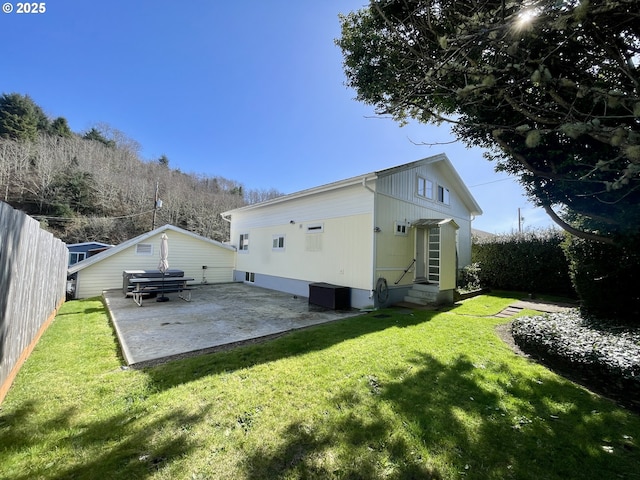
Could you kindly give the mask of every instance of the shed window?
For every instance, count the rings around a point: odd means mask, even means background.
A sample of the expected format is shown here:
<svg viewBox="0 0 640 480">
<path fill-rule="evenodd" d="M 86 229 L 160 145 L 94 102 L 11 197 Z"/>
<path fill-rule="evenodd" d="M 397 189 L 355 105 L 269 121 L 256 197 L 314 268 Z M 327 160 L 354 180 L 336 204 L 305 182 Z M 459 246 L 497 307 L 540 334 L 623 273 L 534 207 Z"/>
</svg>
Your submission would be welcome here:
<svg viewBox="0 0 640 480">
<path fill-rule="evenodd" d="M 249 247 L 249 235 L 250 234 L 246 233 L 240 235 L 239 244 L 239 248 L 238 246 L 239 251 L 248 251 Z"/>
<path fill-rule="evenodd" d="M 442 203 L 449 205 L 450 203 L 450 193 L 448 188 L 438 185 L 438 195 L 437 200 Z"/>
<path fill-rule="evenodd" d="M 285 246 L 285 236 L 283 235 L 274 235 L 272 241 L 272 249 L 275 250 L 284 250 Z"/>
<path fill-rule="evenodd" d="M 417 195 L 420 197 L 431 199 L 433 198 L 433 182 L 430 180 L 420 176 L 418 176 L 417 181 Z"/>
<path fill-rule="evenodd" d="M 136 255 L 153 255 L 153 244 L 140 243 L 136 245 Z"/>
</svg>

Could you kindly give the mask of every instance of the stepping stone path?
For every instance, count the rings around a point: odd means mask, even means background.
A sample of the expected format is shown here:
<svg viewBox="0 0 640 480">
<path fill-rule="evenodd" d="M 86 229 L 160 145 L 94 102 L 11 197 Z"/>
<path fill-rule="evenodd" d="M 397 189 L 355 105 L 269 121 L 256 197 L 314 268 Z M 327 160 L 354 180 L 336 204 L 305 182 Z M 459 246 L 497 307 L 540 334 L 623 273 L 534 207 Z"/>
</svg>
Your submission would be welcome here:
<svg viewBox="0 0 640 480">
<path fill-rule="evenodd" d="M 498 318 L 508 318 L 518 314 L 519 313 L 523 310 L 523 308 L 515 306 L 510 306 L 495 315 L 494 316 Z"/>
<path fill-rule="evenodd" d="M 565 311 L 572 308 L 575 308 L 575 305 L 555 303 L 547 303 L 536 301 L 519 301 L 509 306 L 494 316 L 500 318 L 508 318 L 520 313 L 524 308 L 548 313 L 550 313 Z"/>
</svg>

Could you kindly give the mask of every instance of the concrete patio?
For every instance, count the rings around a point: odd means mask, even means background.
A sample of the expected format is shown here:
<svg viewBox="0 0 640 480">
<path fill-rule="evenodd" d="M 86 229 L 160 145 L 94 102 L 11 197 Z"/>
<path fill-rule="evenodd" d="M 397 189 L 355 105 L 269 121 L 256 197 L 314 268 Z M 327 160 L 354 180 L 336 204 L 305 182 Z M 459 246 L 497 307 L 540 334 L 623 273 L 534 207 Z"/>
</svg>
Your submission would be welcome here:
<svg viewBox="0 0 640 480">
<path fill-rule="evenodd" d="M 359 315 L 359 310 L 336 311 L 310 305 L 307 298 L 239 283 L 195 285 L 190 303 L 180 299 L 177 294 L 168 294 L 170 301 L 157 303 L 154 298 L 145 299 L 140 307 L 129 297 L 125 297 L 121 290 L 109 290 L 104 292 L 105 301 L 118 336 L 125 361 L 130 365 L 137 368 L 191 355 L 226 349 L 243 343 L 264 340 L 290 331 Z"/>
</svg>

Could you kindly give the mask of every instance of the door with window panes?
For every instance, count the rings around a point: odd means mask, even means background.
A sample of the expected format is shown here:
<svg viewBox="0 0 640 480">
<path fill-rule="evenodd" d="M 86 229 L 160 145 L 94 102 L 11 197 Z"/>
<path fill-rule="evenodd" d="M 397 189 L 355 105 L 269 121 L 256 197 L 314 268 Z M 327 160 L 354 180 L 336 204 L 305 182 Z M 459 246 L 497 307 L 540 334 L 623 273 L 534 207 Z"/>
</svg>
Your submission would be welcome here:
<svg viewBox="0 0 640 480">
<path fill-rule="evenodd" d="M 420 282 L 427 281 L 431 283 L 438 283 L 440 279 L 440 230 L 438 227 L 422 228 L 418 227 L 415 231 L 415 248 L 416 246 L 415 257 L 416 261 L 415 268 L 415 281 Z"/>
<path fill-rule="evenodd" d="M 434 283 L 439 283 L 440 279 L 440 229 L 437 227 L 428 228 L 428 260 L 427 281 Z"/>
</svg>

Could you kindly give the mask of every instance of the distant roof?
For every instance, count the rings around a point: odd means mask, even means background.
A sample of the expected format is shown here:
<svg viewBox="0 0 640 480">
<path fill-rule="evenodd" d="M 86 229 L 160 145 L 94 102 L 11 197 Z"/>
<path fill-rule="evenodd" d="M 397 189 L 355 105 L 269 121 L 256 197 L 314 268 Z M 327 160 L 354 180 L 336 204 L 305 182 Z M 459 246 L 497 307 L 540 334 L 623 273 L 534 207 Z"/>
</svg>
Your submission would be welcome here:
<svg viewBox="0 0 640 480">
<path fill-rule="evenodd" d="M 67 248 L 76 247 L 86 246 L 90 245 L 94 245 L 102 247 L 112 247 L 115 245 L 103 243 L 101 242 L 91 241 L 89 242 L 78 243 L 72 244 L 66 244 Z"/>
<path fill-rule="evenodd" d="M 220 213 L 225 217 L 236 211 L 245 211 L 280 203 L 303 197 L 365 182 L 369 180 L 374 180 L 381 176 L 393 173 L 396 170 L 402 170 L 413 167 L 419 164 L 429 164 L 442 162 L 456 184 L 454 188 L 461 196 L 462 200 L 469 210 L 472 215 L 482 215 L 482 210 L 464 183 L 451 162 L 444 153 L 440 154 L 381 170 L 367 173 L 353 177 L 274 198 L 266 201 L 241 207 Z"/>
<path fill-rule="evenodd" d="M 196 234 L 173 225 L 168 224 L 128 240 L 120 244 L 74 264 L 68 268 L 68 273 L 72 274 L 113 255 L 127 248 L 143 241 L 158 234 L 168 230 L 183 234 L 225 249 L 236 251 L 235 247 Z"/>
<path fill-rule="evenodd" d="M 488 232 L 472 228 L 471 231 L 472 237 L 476 237 L 479 239 L 483 240 L 492 238 L 497 236 L 498 235 Z"/>
</svg>

